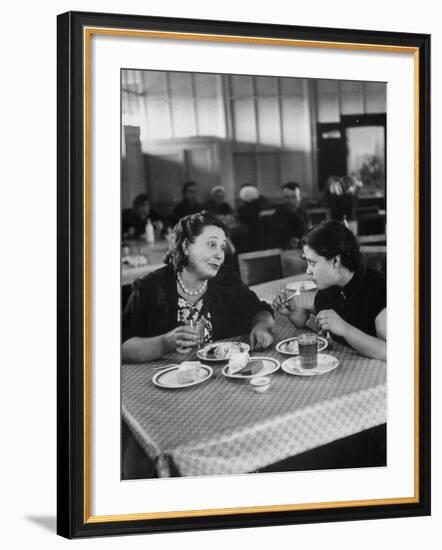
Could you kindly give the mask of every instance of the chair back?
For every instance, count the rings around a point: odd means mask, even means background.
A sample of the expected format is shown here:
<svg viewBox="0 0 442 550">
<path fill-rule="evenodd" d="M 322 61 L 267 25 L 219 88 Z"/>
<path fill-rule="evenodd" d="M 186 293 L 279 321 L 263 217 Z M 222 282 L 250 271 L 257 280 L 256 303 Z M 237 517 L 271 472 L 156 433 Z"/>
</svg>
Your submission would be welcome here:
<svg viewBox="0 0 442 550">
<path fill-rule="evenodd" d="M 386 246 L 386 234 L 377 234 L 373 235 L 357 235 L 357 239 L 360 245 L 377 246 L 382 245 Z"/>
<path fill-rule="evenodd" d="M 281 249 L 270 249 L 240 254 L 238 256 L 238 262 L 241 279 L 246 285 L 252 285 L 282 278 L 282 253 Z"/>
<path fill-rule="evenodd" d="M 386 223 L 385 214 L 368 214 L 362 215 L 357 217 L 358 225 L 358 235 L 364 235 L 385 234 L 386 227 Z"/>
</svg>

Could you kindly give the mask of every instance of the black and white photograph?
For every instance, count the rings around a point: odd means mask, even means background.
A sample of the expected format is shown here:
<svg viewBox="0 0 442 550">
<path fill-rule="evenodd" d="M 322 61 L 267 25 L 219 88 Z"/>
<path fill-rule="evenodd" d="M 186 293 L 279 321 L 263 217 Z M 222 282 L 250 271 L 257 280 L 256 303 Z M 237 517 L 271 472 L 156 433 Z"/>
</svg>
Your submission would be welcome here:
<svg viewBox="0 0 442 550">
<path fill-rule="evenodd" d="M 121 117 L 121 480 L 199 476 L 224 476 L 310 470 L 387 467 L 387 178 L 387 82 L 148 70 L 121 68 Z"/>
</svg>

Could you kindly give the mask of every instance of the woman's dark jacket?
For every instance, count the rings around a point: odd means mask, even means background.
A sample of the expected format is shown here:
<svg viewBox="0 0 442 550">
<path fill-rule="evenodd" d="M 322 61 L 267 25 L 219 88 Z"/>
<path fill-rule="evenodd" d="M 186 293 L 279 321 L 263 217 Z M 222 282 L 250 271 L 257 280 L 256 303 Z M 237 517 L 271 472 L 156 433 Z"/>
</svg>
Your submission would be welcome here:
<svg viewBox="0 0 442 550">
<path fill-rule="evenodd" d="M 174 270 L 171 266 L 166 266 L 147 275 L 134 283 L 134 288 L 123 313 L 122 342 L 136 336 L 141 337 L 148 337 L 157 336 L 170 331 L 178 325 L 177 316 L 178 295 L 176 285 L 176 278 Z M 268 311 L 272 313 L 271 307 L 257 298 L 256 294 L 249 289 L 241 280 L 238 274 L 228 266 L 223 266 L 216 277 L 208 281 L 208 288 L 204 299 L 208 301 L 208 310 L 210 311 L 214 340 L 244 335 L 250 331 L 252 318 L 261 311 Z"/>
</svg>

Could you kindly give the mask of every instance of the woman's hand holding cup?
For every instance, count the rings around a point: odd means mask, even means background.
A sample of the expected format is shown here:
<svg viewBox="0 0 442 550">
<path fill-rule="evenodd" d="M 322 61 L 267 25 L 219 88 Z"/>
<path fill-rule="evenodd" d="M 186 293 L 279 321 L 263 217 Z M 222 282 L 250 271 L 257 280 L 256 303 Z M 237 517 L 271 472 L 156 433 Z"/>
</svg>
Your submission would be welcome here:
<svg viewBox="0 0 442 550">
<path fill-rule="evenodd" d="M 166 333 L 164 337 L 166 345 L 166 349 L 169 351 L 176 351 L 180 353 L 188 353 L 192 348 L 197 346 L 200 342 L 200 336 L 197 327 L 190 324 L 181 325 L 167 333 Z"/>
</svg>

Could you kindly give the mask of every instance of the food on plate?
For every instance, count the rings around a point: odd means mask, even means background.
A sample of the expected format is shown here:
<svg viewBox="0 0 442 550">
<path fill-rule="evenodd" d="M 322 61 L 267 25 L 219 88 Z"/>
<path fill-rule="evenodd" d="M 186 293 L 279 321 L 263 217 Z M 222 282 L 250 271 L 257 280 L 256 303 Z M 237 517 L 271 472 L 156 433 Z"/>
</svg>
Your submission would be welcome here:
<svg viewBox="0 0 442 550">
<path fill-rule="evenodd" d="M 205 354 L 207 358 L 212 359 L 217 359 L 221 360 L 225 359 L 227 360 L 235 354 L 241 352 L 241 348 L 240 344 L 225 343 L 225 344 L 221 343 L 213 346 L 209 348 Z"/>
<path fill-rule="evenodd" d="M 229 345 L 220 344 L 215 347 L 214 352 L 214 357 L 218 359 L 222 359 L 228 357 L 230 353 L 230 349 Z"/>
<path fill-rule="evenodd" d="M 251 360 L 248 364 L 246 368 L 241 371 L 242 376 L 243 375 L 250 376 L 254 376 L 260 373 L 263 368 L 264 368 L 264 364 L 263 360 L 257 359 L 255 360 Z"/>
<path fill-rule="evenodd" d="M 204 378 L 205 374 L 204 370 L 201 365 L 198 361 L 186 361 L 180 364 L 177 371 L 177 377 L 178 383 L 182 384 L 186 384 L 195 382 Z"/>
<path fill-rule="evenodd" d="M 237 353 L 232 356 L 229 361 L 229 374 L 239 374 L 247 376 L 255 376 L 261 371 L 264 366 L 263 360 L 255 360 L 250 358 L 249 354 L 247 352 L 243 353 Z"/>
<path fill-rule="evenodd" d="M 298 341 L 295 339 L 286 343 L 283 348 L 285 352 L 289 353 L 298 354 L 299 352 L 299 350 Z"/>
<path fill-rule="evenodd" d="M 229 364 L 229 371 L 231 374 L 235 374 L 239 372 L 247 366 L 250 360 L 249 354 L 246 351 L 245 353 L 239 352 L 240 353 L 235 353 L 230 357 Z"/>
</svg>

